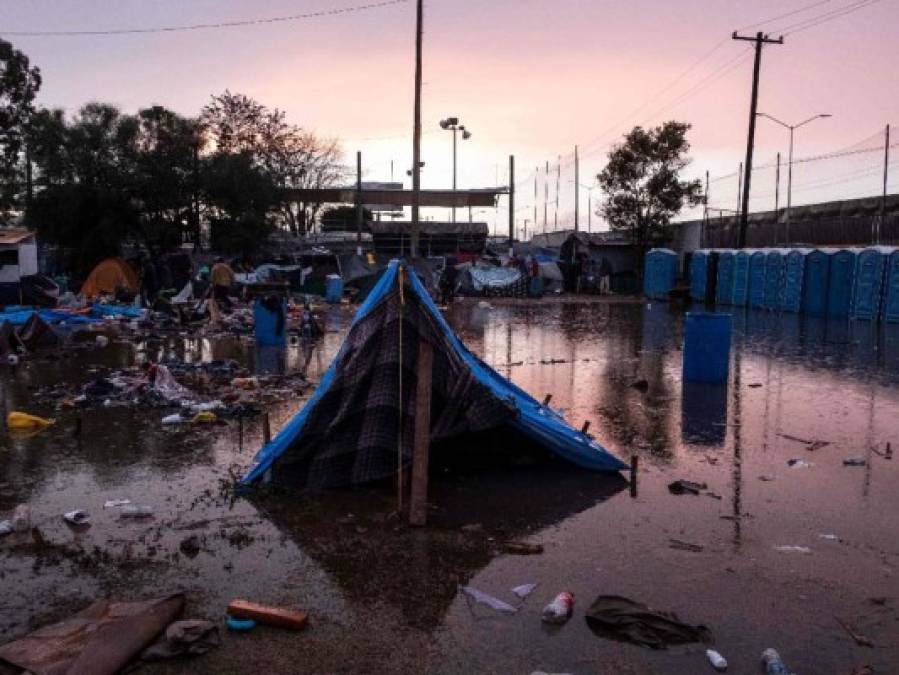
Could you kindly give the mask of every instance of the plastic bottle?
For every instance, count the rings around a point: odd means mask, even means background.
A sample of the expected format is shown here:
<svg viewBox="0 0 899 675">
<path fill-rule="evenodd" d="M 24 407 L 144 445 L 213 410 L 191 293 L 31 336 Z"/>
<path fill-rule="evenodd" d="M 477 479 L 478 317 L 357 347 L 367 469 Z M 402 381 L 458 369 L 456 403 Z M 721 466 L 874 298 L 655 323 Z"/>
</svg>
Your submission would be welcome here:
<svg viewBox="0 0 899 675">
<path fill-rule="evenodd" d="M 574 596 L 569 592 L 562 592 L 557 595 L 552 602 L 547 605 L 543 610 L 542 615 L 542 621 L 549 623 L 555 623 L 559 624 L 564 623 L 569 619 L 572 613 L 574 601 Z"/>
<path fill-rule="evenodd" d="M 19 504 L 14 511 L 11 521 L 13 531 L 20 533 L 28 531 L 31 527 L 31 508 L 26 504 Z"/>
<path fill-rule="evenodd" d="M 121 513 L 121 517 L 134 518 L 140 518 L 153 516 L 154 512 L 153 508 L 151 506 L 143 505 L 127 505 L 122 508 Z"/>
<path fill-rule="evenodd" d="M 706 652 L 707 658 L 714 669 L 719 672 L 723 672 L 727 670 L 728 665 L 726 659 L 721 654 L 714 650 L 708 649 Z"/>
<path fill-rule="evenodd" d="M 781 659 L 779 654 L 774 648 L 767 648 L 762 654 L 762 660 L 765 666 L 767 675 L 791 675 L 790 671 Z"/>
</svg>

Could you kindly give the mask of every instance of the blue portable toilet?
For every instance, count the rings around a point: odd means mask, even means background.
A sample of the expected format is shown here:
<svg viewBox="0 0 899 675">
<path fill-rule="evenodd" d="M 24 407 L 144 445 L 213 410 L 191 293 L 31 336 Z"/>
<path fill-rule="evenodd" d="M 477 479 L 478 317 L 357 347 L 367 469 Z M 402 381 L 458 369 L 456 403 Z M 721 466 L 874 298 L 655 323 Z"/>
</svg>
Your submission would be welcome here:
<svg viewBox="0 0 899 675">
<path fill-rule="evenodd" d="M 802 307 L 804 275 L 806 259 L 810 249 L 796 249 L 789 250 L 784 257 L 784 282 L 780 308 L 784 311 L 799 313 Z"/>
<path fill-rule="evenodd" d="M 764 308 L 766 265 L 767 250 L 757 250 L 751 254 L 749 262 L 749 286 L 748 301 L 750 306 L 754 308 Z"/>
<path fill-rule="evenodd" d="M 899 323 L 899 250 L 894 250 L 890 255 L 887 262 L 887 270 L 885 274 L 885 279 L 884 299 L 882 313 L 882 317 L 884 321 L 892 323 Z"/>
<path fill-rule="evenodd" d="M 287 300 L 275 296 L 264 299 L 256 299 L 253 307 L 255 336 L 257 345 L 262 346 L 281 347 L 286 345 L 287 337 Z"/>
<path fill-rule="evenodd" d="M 721 250 L 718 256 L 716 295 L 716 300 L 717 304 L 730 305 L 734 304 L 734 274 L 735 252 L 731 250 Z"/>
<path fill-rule="evenodd" d="M 750 260 L 753 250 L 744 249 L 736 251 L 734 255 L 733 272 L 734 281 L 733 298 L 733 305 L 740 306 L 746 306 L 749 296 L 749 284 Z"/>
<path fill-rule="evenodd" d="M 834 317 L 845 317 L 849 315 L 855 274 L 857 253 L 857 249 L 840 249 L 832 254 L 830 262 L 827 309 L 828 315 Z"/>
<path fill-rule="evenodd" d="M 765 287 L 763 304 L 766 309 L 778 311 L 780 309 L 784 292 L 785 270 L 785 266 L 784 251 L 779 249 L 769 249 L 766 256 Z"/>
<path fill-rule="evenodd" d="M 806 255 L 804 268 L 802 290 L 802 302 L 801 311 L 814 316 L 825 316 L 827 312 L 827 299 L 830 265 L 832 252 L 820 249 L 813 249 Z"/>
<path fill-rule="evenodd" d="M 708 284 L 708 273 L 709 251 L 703 249 L 699 249 L 692 252 L 690 263 L 690 296 L 694 301 L 705 302 Z"/>
<path fill-rule="evenodd" d="M 864 249 L 858 254 L 854 281 L 850 314 L 852 318 L 867 320 L 877 320 L 879 317 L 887 259 L 894 249 L 874 246 Z"/>
<path fill-rule="evenodd" d="M 342 278 L 336 274 L 329 274 L 326 279 L 325 296 L 326 302 L 330 304 L 340 304 L 342 298 L 344 286 Z"/>
<path fill-rule="evenodd" d="M 676 284 L 678 259 L 676 253 L 668 249 L 654 248 L 647 252 L 645 258 L 644 281 L 644 293 L 648 298 L 661 300 L 667 298 L 670 291 Z"/>
</svg>

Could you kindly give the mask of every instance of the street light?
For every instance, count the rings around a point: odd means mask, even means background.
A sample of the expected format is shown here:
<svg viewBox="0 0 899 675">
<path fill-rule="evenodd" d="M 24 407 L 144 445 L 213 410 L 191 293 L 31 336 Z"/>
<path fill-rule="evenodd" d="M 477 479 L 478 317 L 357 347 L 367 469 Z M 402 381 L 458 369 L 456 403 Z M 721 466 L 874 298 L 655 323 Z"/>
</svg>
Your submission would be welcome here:
<svg viewBox="0 0 899 675">
<path fill-rule="evenodd" d="M 757 113 L 757 116 L 764 117 L 788 129 L 790 133 L 788 168 L 788 186 L 786 216 L 786 230 L 785 235 L 786 243 L 790 242 L 789 228 L 790 224 L 791 204 L 792 169 L 793 161 L 793 141 L 795 129 L 799 128 L 815 120 L 822 118 L 830 118 L 832 114 L 817 114 L 797 124 L 793 125 L 788 124 L 772 116 L 765 113 Z"/>
<path fill-rule="evenodd" d="M 457 184 L 456 171 L 457 143 L 457 132 L 461 131 L 463 140 L 467 140 L 471 138 L 472 134 L 464 125 L 461 125 L 457 117 L 449 117 L 438 122 L 442 130 L 451 130 L 453 133 L 453 153 L 452 157 L 453 165 L 453 175 L 452 188 L 455 193 Z M 454 203 L 452 210 L 452 222 L 456 223 L 456 208 Z"/>
<path fill-rule="evenodd" d="M 599 185 L 587 185 L 578 182 L 577 184 L 582 188 L 587 190 L 588 196 L 588 233 L 592 233 L 592 191 L 599 188 Z M 572 184 L 577 181 L 572 180 L 567 181 Z"/>
</svg>

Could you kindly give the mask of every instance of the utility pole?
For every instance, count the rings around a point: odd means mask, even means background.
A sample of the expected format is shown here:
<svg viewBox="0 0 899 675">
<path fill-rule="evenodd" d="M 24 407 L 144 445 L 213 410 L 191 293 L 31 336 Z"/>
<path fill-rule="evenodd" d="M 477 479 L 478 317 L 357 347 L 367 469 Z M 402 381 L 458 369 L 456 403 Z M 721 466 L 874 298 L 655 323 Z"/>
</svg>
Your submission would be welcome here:
<svg viewBox="0 0 899 675">
<path fill-rule="evenodd" d="M 557 169 L 556 192 L 555 200 L 554 219 L 554 231 L 557 231 L 558 227 L 558 211 L 559 207 L 560 185 L 561 157 L 562 156 L 558 156 Z"/>
<path fill-rule="evenodd" d="M 876 243 L 880 243 L 882 229 L 885 223 L 888 182 L 889 151 L 890 143 L 890 126 L 888 123 L 885 128 L 884 159 L 884 165 L 883 188 L 881 207 L 880 221 L 878 225 Z"/>
<path fill-rule="evenodd" d="M 575 144 L 575 201 L 574 224 L 575 232 L 578 232 L 579 228 L 579 165 L 578 146 Z"/>
<path fill-rule="evenodd" d="M 703 237 L 707 229 L 708 225 L 709 184 L 709 171 L 706 169 L 705 176 L 705 186 L 703 202 L 704 206 L 703 215 L 702 226 L 700 230 L 700 243 L 699 241 L 700 248 L 703 248 Z"/>
<path fill-rule="evenodd" d="M 758 94 L 758 89 L 762 48 L 763 44 L 783 44 L 783 37 L 772 39 L 762 32 L 757 32 L 756 37 L 740 36 L 735 30 L 732 35 L 733 40 L 750 41 L 755 43 L 755 52 L 747 145 L 743 183 L 742 210 L 741 208 L 738 248 L 745 249 L 748 225 L 748 208 L 751 183 L 752 165 Z"/>
<path fill-rule="evenodd" d="M 544 179 L 544 208 L 543 229 L 543 233 L 546 234 L 547 226 L 548 202 L 548 178 L 549 164 L 548 159 L 545 164 Z"/>
<path fill-rule="evenodd" d="M 741 190 L 743 183 L 743 163 L 741 162 L 738 167 L 737 201 L 736 208 L 736 214 L 740 215 L 742 211 L 743 197 Z"/>
<path fill-rule="evenodd" d="M 513 244 L 514 238 L 514 216 L 515 212 L 514 203 L 515 184 L 514 177 L 514 156 L 510 154 L 509 161 L 509 240 L 508 244 L 509 248 L 509 257 L 511 258 L 514 254 L 514 248 Z"/>
<path fill-rule="evenodd" d="M 356 156 L 357 171 L 356 194 L 356 215 L 357 237 L 357 256 L 362 256 L 362 230 L 364 217 L 362 195 L 362 156 L 361 151 L 357 151 Z"/>
<path fill-rule="evenodd" d="M 534 186 L 534 190 L 533 221 L 534 229 L 535 231 L 537 226 L 538 220 L 538 188 L 539 166 L 537 166 L 535 170 Z M 526 232 L 526 222 L 525 224 L 525 234 Z M 526 235 L 525 238 L 526 241 Z"/>
<path fill-rule="evenodd" d="M 774 243 L 777 244 L 779 225 L 779 190 L 780 178 L 781 156 L 780 152 L 778 152 L 776 158 L 776 173 L 775 196 L 775 207 L 774 211 L 775 215 L 774 230 Z"/>
<path fill-rule="evenodd" d="M 419 213 L 420 201 L 420 163 L 422 66 L 423 0 L 416 0 L 416 36 L 415 59 L 414 98 L 413 153 L 412 182 L 411 215 L 411 239 L 410 254 L 413 259 L 417 257 L 420 231 Z"/>
</svg>

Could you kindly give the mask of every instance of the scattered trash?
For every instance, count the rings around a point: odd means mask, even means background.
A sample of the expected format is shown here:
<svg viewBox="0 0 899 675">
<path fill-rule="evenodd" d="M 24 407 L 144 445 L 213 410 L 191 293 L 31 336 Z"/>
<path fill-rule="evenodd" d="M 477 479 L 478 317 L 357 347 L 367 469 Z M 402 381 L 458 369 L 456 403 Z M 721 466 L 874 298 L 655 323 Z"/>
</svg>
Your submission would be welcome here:
<svg viewBox="0 0 899 675">
<path fill-rule="evenodd" d="M 759 388 L 763 386 L 763 384 L 761 383 L 750 383 L 746 386 L 749 388 Z"/>
<path fill-rule="evenodd" d="M 795 468 L 807 468 L 811 466 L 810 462 L 800 459 L 790 459 L 787 463 L 790 467 Z"/>
<path fill-rule="evenodd" d="M 206 620 L 180 620 L 169 624 L 161 638 L 141 653 L 140 658 L 145 661 L 154 661 L 168 659 L 183 656 L 192 656 L 201 655 L 221 645 L 221 639 L 218 628 L 215 624 Z"/>
<path fill-rule="evenodd" d="M 835 617 L 837 621 L 847 633 L 859 646 L 872 647 L 875 645 L 870 640 L 862 634 L 859 631 L 855 626 L 837 617 Z"/>
<path fill-rule="evenodd" d="M 542 620 L 547 623 L 559 624 L 564 623 L 571 617 L 573 611 L 574 597 L 570 592 L 562 592 L 555 597 L 552 602 L 545 606 L 542 612 Z"/>
<path fill-rule="evenodd" d="M 544 549 L 543 545 L 517 541 L 507 541 L 502 543 L 502 549 L 507 553 L 517 555 L 533 555 L 543 553 Z"/>
<path fill-rule="evenodd" d="M 483 300 L 478 302 L 478 308 L 483 309 L 492 309 L 492 305 L 488 302 Z"/>
<path fill-rule="evenodd" d="M 888 460 L 892 460 L 892 450 L 891 443 L 887 442 L 885 449 L 882 453 L 877 447 L 872 446 L 870 449 L 873 453 Z"/>
<path fill-rule="evenodd" d="M 819 538 L 826 539 L 824 540 L 840 541 L 840 539 L 838 535 L 834 534 L 818 534 Z"/>
<path fill-rule="evenodd" d="M 649 385 L 648 381 L 644 379 L 640 379 L 632 383 L 630 387 L 644 393 L 649 390 Z"/>
<path fill-rule="evenodd" d="M 774 547 L 774 549 L 780 552 L 790 553 L 809 554 L 811 553 L 811 549 L 809 547 L 793 545 L 779 545 Z"/>
<path fill-rule="evenodd" d="M 459 589 L 463 594 L 478 603 L 486 605 L 497 611 L 505 613 L 513 613 L 518 612 L 516 608 L 497 598 L 472 587 L 468 586 L 460 586 Z"/>
<path fill-rule="evenodd" d="M 512 593 L 518 597 L 523 599 L 529 596 L 536 588 L 539 585 L 535 583 L 529 583 L 518 586 L 512 589 Z"/>
<path fill-rule="evenodd" d="M 12 354 L 8 354 L 6 357 L 7 364 L 13 366 L 18 365 L 19 361 L 19 356 Z"/>
<path fill-rule="evenodd" d="M 154 510 L 152 506 L 144 505 L 126 505 L 121 511 L 121 516 L 124 518 L 144 518 L 154 516 Z"/>
<path fill-rule="evenodd" d="M 11 520 L 4 520 L 0 522 L 0 536 L 4 536 L 9 534 L 13 532 L 13 526 Z"/>
<path fill-rule="evenodd" d="M 701 545 L 695 544 L 687 542 L 677 539 L 670 539 L 670 547 L 675 549 L 693 552 L 702 552 L 705 548 Z"/>
<path fill-rule="evenodd" d="M 199 538 L 197 535 L 192 535 L 187 537 L 180 542 L 179 549 L 184 555 L 190 558 L 194 558 L 200 553 L 201 549 Z"/>
<path fill-rule="evenodd" d="M 238 619 L 251 619 L 262 624 L 300 631 L 308 625 L 308 617 L 305 612 L 261 605 L 244 600 L 234 600 L 228 605 L 227 614 L 231 617 Z"/>
<path fill-rule="evenodd" d="M 843 466 L 865 466 L 866 460 L 862 458 L 848 458 L 843 460 Z"/>
<path fill-rule="evenodd" d="M 80 526 L 90 524 L 90 515 L 86 512 L 82 510 L 74 510 L 64 514 L 63 517 L 65 521 L 73 525 Z"/>
<path fill-rule="evenodd" d="M 95 341 L 96 345 L 99 347 L 106 347 L 109 343 L 109 338 L 104 335 L 97 335 Z"/>
<path fill-rule="evenodd" d="M 41 429 L 54 424 L 55 420 L 40 417 L 17 411 L 13 411 L 8 414 L 7 419 L 7 425 L 10 430 L 30 430 Z"/>
<path fill-rule="evenodd" d="M 15 509 L 11 521 L 12 531 L 19 533 L 27 532 L 31 527 L 31 509 L 29 505 L 25 504 L 20 504 Z"/>
<path fill-rule="evenodd" d="M 764 474 L 759 476 L 758 477 L 759 480 L 764 482 L 768 482 L 776 480 L 776 477 L 772 475 L 768 474 Z"/>
<path fill-rule="evenodd" d="M 195 424 L 198 423 L 215 423 L 218 419 L 214 412 L 207 411 L 203 411 L 198 413 L 192 418 L 191 422 Z"/>
<path fill-rule="evenodd" d="M 707 489 L 707 484 L 703 483 L 698 483 L 686 480 L 677 480 L 668 485 L 669 492 L 676 495 L 688 494 L 699 495 L 700 492 Z"/>
<path fill-rule="evenodd" d="M 104 509 L 109 508 L 114 508 L 131 504 L 131 499 L 119 499 L 117 500 L 107 500 L 104 504 Z"/>
<path fill-rule="evenodd" d="M 663 649 L 671 645 L 694 643 L 700 642 L 709 643 L 713 639 L 709 629 L 701 625 L 692 625 L 681 622 L 674 613 L 653 610 L 646 605 L 620 596 L 599 595 L 586 613 L 587 625 L 598 635 L 628 642 L 656 649 Z"/>
<path fill-rule="evenodd" d="M 787 667 L 782 660 L 778 652 L 772 648 L 767 648 L 762 654 L 761 658 L 766 670 L 766 675 L 791 675 L 791 671 Z"/>
<path fill-rule="evenodd" d="M 185 422 L 185 419 L 181 415 L 176 413 L 177 414 L 171 414 L 162 418 L 161 423 L 164 425 L 176 425 Z"/>
<path fill-rule="evenodd" d="M 259 381 L 257 377 L 241 377 L 239 378 L 234 378 L 231 382 L 232 386 L 245 390 L 254 390 L 259 388 Z"/>
<path fill-rule="evenodd" d="M 806 439 L 794 436 L 788 434 L 780 433 L 780 437 L 806 445 L 806 450 L 813 452 L 822 448 L 830 445 L 831 443 L 827 441 Z"/>
<path fill-rule="evenodd" d="M 226 625 L 229 630 L 237 632 L 248 632 L 254 629 L 257 625 L 256 621 L 249 619 L 243 620 L 232 617 L 228 617 L 226 621 Z"/>
<path fill-rule="evenodd" d="M 726 659 L 718 652 L 711 649 L 706 650 L 706 655 L 710 663 L 715 670 L 719 672 L 723 672 L 727 670 L 728 665 Z"/>
</svg>

